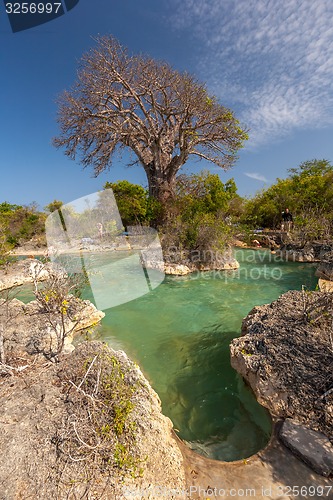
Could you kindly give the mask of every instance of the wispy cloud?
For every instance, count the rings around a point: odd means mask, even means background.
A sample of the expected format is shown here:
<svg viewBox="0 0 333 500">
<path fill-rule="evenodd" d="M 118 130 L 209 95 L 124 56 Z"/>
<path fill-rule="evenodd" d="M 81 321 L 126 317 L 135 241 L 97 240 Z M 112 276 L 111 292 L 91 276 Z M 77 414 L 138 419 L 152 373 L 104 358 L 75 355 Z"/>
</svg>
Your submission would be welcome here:
<svg viewBox="0 0 333 500">
<path fill-rule="evenodd" d="M 251 145 L 259 145 L 286 135 L 299 128 L 321 127 L 333 123 L 333 2 L 329 0 L 279 0 L 237 0 L 181 0 L 171 0 L 174 4 L 173 26 L 200 41 L 200 57 L 197 62 L 197 71 L 223 103 L 235 109 L 239 118 L 250 128 Z"/>
<path fill-rule="evenodd" d="M 252 172 L 254 173 L 249 172 L 243 174 L 247 176 L 248 177 L 257 180 L 257 181 L 268 182 L 268 181 L 265 176 L 262 175 L 258 173 Z"/>
</svg>

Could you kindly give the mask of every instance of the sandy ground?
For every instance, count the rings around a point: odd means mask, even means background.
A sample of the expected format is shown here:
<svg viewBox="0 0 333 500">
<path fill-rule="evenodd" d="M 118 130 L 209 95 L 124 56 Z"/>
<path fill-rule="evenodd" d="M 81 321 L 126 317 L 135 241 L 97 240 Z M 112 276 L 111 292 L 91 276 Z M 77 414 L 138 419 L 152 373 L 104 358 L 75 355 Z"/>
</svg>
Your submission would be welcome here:
<svg viewBox="0 0 333 500">
<path fill-rule="evenodd" d="M 11 256 L 27 256 L 31 257 L 38 256 L 46 256 L 47 252 L 47 248 L 33 249 L 34 250 L 25 249 L 20 247 L 13 250 L 10 253 Z"/>
<path fill-rule="evenodd" d="M 208 500 L 232 498 L 237 499 L 251 498 L 271 500 L 308 499 L 333 498 L 333 481 L 317 474 L 299 460 L 278 440 L 277 435 L 278 423 L 274 428 L 272 438 L 268 446 L 262 451 L 246 460 L 227 463 L 209 459 L 201 456 L 188 448 L 180 439 L 176 437 L 183 456 L 189 495 L 191 499 L 204 499 Z"/>
<path fill-rule="evenodd" d="M 25 256 L 33 258 L 33 257 L 42 256 L 48 257 L 48 252 L 47 248 L 31 249 L 27 249 L 23 248 L 18 248 L 11 251 L 10 254 L 12 256 Z M 92 253 L 96 252 L 99 253 L 103 251 L 108 252 L 123 252 L 130 251 L 130 248 L 113 248 L 115 249 L 106 248 L 102 250 L 98 247 L 94 249 L 84 248 L 76 249 L 72 249 L 66 253 L 74 255 L 84 253 Z"/>
</svg>

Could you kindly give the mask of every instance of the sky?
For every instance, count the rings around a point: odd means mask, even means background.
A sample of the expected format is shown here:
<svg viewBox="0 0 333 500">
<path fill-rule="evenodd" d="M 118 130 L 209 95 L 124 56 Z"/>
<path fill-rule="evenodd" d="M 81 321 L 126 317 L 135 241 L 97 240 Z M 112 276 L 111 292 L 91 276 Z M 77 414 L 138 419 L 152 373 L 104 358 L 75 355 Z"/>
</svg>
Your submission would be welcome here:
<svg viewBox="0 0 333 500">
<path fill-rule="evenodd" d="M 0 9 L 0 200 L 18 204 L 37 202 L 41 209 L 54 199 L 68 202 L 101 189 L 106 181 L 127 180 L 147 186 L 143 168 L 126 166 L 125 158 L 117 160 L 110 170 L 94 179 L 92 171 L 69 159 L 52 145 L 52 138 L 58 134 L 57 115 L 57 97 L 75 81 L 81 56 L 95 45 L 94 36 L 112 34 L 133 53 L 142 53 L 167 62 L 176 69 L 194 74 L 223 105 L 233 110 L 243 126 L 249 130 L 249 137 L 232 169 L 226 172 L 213 165 L 190 158 L 182 171 L 189 173 L 208 168 L 225 182 L 233 176 L 241 196 L 251 196 L 261 189 L 288 175 L 288 170 L 314 158 L 333 161 L 333 2 L 328 0 L 161 0 L 79 0 L 78 4 L 62 16 L 39 26 L 13 33 L 2 2 Z"/>
</svg>

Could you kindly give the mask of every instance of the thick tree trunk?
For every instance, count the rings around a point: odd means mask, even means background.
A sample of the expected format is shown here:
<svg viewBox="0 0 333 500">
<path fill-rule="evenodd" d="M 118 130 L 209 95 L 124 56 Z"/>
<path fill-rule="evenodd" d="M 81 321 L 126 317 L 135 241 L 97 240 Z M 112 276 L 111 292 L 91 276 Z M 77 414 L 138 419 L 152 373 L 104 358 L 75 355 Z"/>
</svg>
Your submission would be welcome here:
<svg viewBox="0 0 333 500">
<path fill-rule="evenodd" d="M 174 194 L 174 190 L 173 190 L 175 183 L 175 179 L 172 179 L 171 184 L 168 180 L 161 178 L 155 178 L 153 179 L 148 179 L 149 187 L 149 196 L 153 197 L 161 203 L 164 204 L 168 202 L 168 200 L 172 199 Z"/>
<path fill-rule="evenodd" d="M 161 209 L 159 214 L 153 222 L 152 220 L 152 225 L 155 227 L 161 226 L 167 217 L 169 212 L 169 206 L 174 196 L 174 190 L 176 182 L 176 171 L 171 173 L 169 169 L 157 169 L 153 163 L 144 167 L 147 175 L 149 191 L 149 196 L 152 197 L 161 204 Z"/>
<path fill-rule="evenodd" d="M 145 166 L 145 170 L 147 175 L 149 188 L 149 195 L 153 197 L 159 201 L 163 204 L 169 199 L 173 197 L 176 180 L 176 175 L 179 168 L 171 168 L 171 165 L 166 165 L 164 168 L 155 166 L 157 165 L 153 162 Z"/>
</svg>

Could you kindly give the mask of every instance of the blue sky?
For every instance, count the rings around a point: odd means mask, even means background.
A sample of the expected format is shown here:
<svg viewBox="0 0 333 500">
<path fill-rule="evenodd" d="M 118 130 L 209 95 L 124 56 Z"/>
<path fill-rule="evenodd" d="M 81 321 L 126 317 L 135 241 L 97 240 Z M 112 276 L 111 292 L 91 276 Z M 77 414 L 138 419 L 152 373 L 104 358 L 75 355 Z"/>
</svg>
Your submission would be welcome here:
<svg viewBox="0 0 333 500">
<path fill-rule="evenodd" d="M 0 199 L 20 204 L 37 201 L 42 208 L 55 198 L 67 202 L 98 190 L 108 180 L 126 179 L 146 185 L 145 175 L 140 167 L 127 167 L 120 161 L 109 171 L 94 179 L 91 171 L 66 158 L 63 152 L 52 147 L 52 139 L 58 132 L 56 120 L 56 97 L 74 82 L 78 63 L 83 53 L 94 45 L 93 36 L 112 34 L 132 52 L 142 52 L 166 61 L 179 70 L 187 70 L 206 83 L 209 90 L 219 98 L 222 104 L 232 109 L 243 124 L 250 129 L 250 138 L 232 170 L 225 172 L 212 165 L 211 172 L 219 172 L 223 182 L 234 176 L 241 195 L 250 195 L 273 182 L 278 177 L 285 177 L 288 169 L 313 158 L 326 158 L 333 163 L 333 2 L 329 0 L 279 0 L 160 0 L 80 0 L 77 6 L 65 15 L 46 24 L 22 32 L 12 33 L 2 2 L 0 6 L 0 110 L 1 143 L 0 152 Z M 206 163 L 189 160 L 184 170 L 194 172 L 207 167 Z"/>
</svg>

